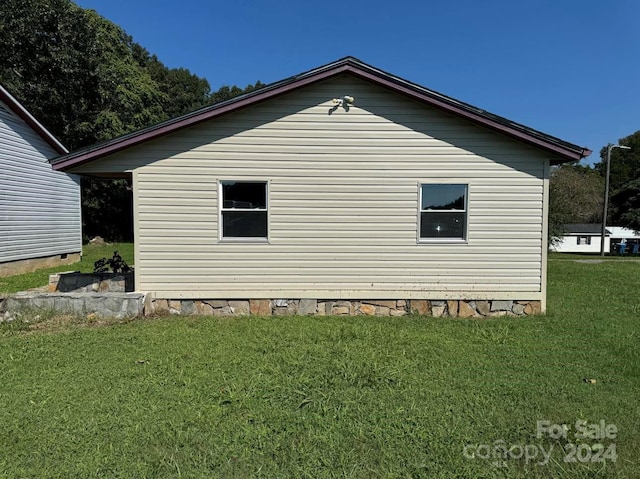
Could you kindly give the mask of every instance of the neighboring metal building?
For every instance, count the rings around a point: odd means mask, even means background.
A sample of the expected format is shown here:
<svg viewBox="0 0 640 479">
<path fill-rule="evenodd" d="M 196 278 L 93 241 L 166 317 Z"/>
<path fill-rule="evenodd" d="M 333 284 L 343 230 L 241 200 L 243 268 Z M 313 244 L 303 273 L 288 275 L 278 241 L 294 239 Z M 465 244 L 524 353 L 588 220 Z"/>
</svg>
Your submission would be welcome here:
<svg viewBox="0 0 640 479">
<path fill-rule="evenodd" d="M 280 298 L 362 300 L 430 300 L 499 301 L 533 300 L 545 309 L 546 278 L 548 185 L 550 165 L 579 160 L 590 151 L 427 89 L 349 57 L 242 96 L 126 136 L 52 160 L 56 170 L 110 177 L 131 175 L 134 193 L 136 290 L 152 292 L 156 299 L 275 299 Z"/>
<path fill-rule="evenodd" d="M 0 276 L 36 269 L 43 266 L 73 261 L 78 258 L 82 248 L 80 196 L 79 176 L 53 171 L 48 159 L 67 152 L 66 148 L 33 117 L 7 90 L 0 86 Z"/>
</svg>

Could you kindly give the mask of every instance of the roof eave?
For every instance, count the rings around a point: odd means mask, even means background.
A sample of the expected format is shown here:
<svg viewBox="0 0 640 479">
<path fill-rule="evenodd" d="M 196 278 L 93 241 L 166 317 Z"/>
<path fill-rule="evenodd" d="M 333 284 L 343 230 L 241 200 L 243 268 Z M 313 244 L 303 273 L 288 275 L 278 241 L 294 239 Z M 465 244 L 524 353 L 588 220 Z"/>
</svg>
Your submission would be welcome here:
<svg viewBox="0 0 640 479">
<path fill-rule="evenodd" d="M 550 163 L 555 164 L 577 161 L 591 154 L 590 150 L 567 143 L 550 136 L 511 122 L 494 120 L 499 117 L 492 115 L 453 99 L 372 67 L 352 57 L 347 57 L 335 62 L 267 86 L 259 90 L 219 104 L 210 106 L 183 116 L 77 152 L 65 155 L 51 161 L 54 169 L 62 170 L 77 166 L 123 150 L 144 142 L 220 116 L 226 113 L 235 111 L 341 73 L 347 72 L 380 85 L 449 113 L 469 120 L 501 133 L 551 152 L 554 156 Z"/>
<path fill-rule="evenodd" d="M 593 152 L 586 148 L 568 148 L 532 135 L 516 128 L 510 127 L 477 113 L 451 102 L 446 101 L 435 96 L 429 95 L 410 86 L 404 85 L 394 81 L 394 77 L 387 75 L 383 76 L 360 68 L 347 68 L 350 72 L 383 86 L 388 87 L 413 98 L 427 103 L 439 109 L 470 120 L 499 132 L 539 147 L 549 150 L 554 153 L 560 155 L 563 159 L 553 163 L 560 163 L 577 161 L 589 155 Z"/>
<path fill-rule="evenodd" d="M 68 154 L 59 159 L 54 158 L 51 162 L 54 170 L 61 170 L 80 165 L 123 150 L 149 140 L 172 133 L 193 125 L 210 120 L 232 111 L 237 111 L 241 109 L 295 89 L 301 88 L 309 84 L 329 77 L 347 70 L 346 65 L 334 69 L 322 71 L 305 77 L 297 76 L 264 88 L 254 93 L 246 95 L 208 107 L 199 113 L 195 112 L 127 135 L 122 139 L 115 139 L 96 146 L 90 149 L 81 151 L 76 154 Z"/>
<path fill-rule="evenodd" d="M 0 84 L 0 100 L 4 103 L 19 117 L 29 126 L 46 142 L 58 153 L 62 155 L 70 152 L 34 117 L 30 114 L 28 110 L 22 106 L 20 102 L 16 99 Z"/>
</svg>

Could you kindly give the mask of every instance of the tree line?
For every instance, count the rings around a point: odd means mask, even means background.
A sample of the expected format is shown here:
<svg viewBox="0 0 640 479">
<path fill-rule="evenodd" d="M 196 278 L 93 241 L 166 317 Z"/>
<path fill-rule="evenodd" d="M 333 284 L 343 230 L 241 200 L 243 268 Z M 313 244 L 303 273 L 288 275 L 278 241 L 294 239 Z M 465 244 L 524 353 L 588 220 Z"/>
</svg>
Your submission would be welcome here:
<svg viewBox="0 0 640 479">
<path fill-rule="evenodd" d="M 602 219 L 605 183 L 607 146 L 603 146 L 600 152 L 601 161 L 594 164 L 593 168 L 573 163 L 562 165 L 552 171 L 550 181 L 549 229 L 550 240 L 555 240 L 564 233 L 563 225 L 569 223 L 601 223 Z M 613 149 L 611 153 L 610 176 L 610 191 L 608 212 L 606 224 L 626 227 L 640 232 L 640 130 L 628 136 L 619 139 L 618 144 L 631 147 L 630 150 Z"/>
<path fill-rule="evenodd" d="M 254 90 L 263 86 L 259 81 L 246 87 L 226 86 L 212 92 L 209 82 L 184 68 L 168 68 L 158 58 L 132 39 L 122 28 L 91 10 L 81 8 L 70 0 L 3 0 L 0 4 L 0 82 L 50 131 L 70 150 L 98 143 Z M 84 236 L 101 235 L 112 240 L 131 240 L 131 193 L 126 179 L 105 184 L 103 180 L 82 178 Z"/>
<path fill-rule="evenodd" d="M 133 40 L 122 28 L 91 10 L 81 8 L 70 0 L 2 0 L 0 4 L 0 82 L 42 123 L 71 150 L 98 143 L 254 90 L 263 86 L 259 81 L 245 87 L 225 86 L 213 93 L 208 81 L 183 68 L 168 68 L 159 59 Z M 563 223 L 601 223 L 606 150 L 604 146 L 600 153 L 602 160 L 591 168 L 574 163 L 560 166 L 552 172 L 550 184 L 549 233 L 551 239 L 563 235 Z M 83 231 L 87 238 L 98 234 L 112 240 L 131 240 L 131 192 L 127 180 L 117 180 L 107 185 L 99 179 L 83 178 Z M 630 146 L 631 150 L 612 150 L 610 213 L 607 222 L 640 230 L 640 131 L 619 140 L 622 145 Z"/>
</svg>

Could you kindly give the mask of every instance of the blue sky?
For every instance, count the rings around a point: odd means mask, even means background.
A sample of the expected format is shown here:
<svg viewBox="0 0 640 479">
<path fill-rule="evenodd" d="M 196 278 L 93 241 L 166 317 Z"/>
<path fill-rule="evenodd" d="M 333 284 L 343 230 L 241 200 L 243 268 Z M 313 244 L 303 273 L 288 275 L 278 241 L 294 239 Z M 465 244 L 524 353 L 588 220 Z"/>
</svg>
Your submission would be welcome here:
<svg viewBox="0 0 640 479">
<path fill-rule="evenodd" d="M 640 12 L 640 3 L 635 0 L 504 0 L 343 1 L 327 0 L 321 2 L 241 0 L 235 2 L 208 0 L 76 0 L 77 5 L 92 9 L 121 26 L 139 43 L 170 67 L 183 67 L 208 80 L 214 90 L 224 85 L 245 86 L 256 81 L 270 83 L 350 55 L 408 80 L 595 151 L 584 163 L 599 162 L 599 149 L 640 129 L 640 29 L 636 28 Z"/>
</svg>

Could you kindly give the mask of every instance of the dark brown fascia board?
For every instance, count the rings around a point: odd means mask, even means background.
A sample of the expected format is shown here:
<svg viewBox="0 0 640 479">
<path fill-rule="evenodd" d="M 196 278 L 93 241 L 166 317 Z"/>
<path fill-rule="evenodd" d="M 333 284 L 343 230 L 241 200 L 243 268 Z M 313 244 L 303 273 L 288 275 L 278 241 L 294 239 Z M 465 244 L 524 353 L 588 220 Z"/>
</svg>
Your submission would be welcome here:
<svg viewBox="0 0 640 479">
<path fill-rule="evenodd" d="M 304 78 L 294 77 L 265 87 L 255 92 L 232 99 L 159 124 L 115 139 L 74 153 L 67 154 L 50 161 L 54 170 L 63 170 L 80 165 L 159 137 L 173 133 L 179 130 L 220 116 L 226 113 L 232 112 L 310 84 L 346 71 L 347 67 L 343 66 L 338 68 L 324 71 Z"/>
<path fill-rule="evenodd" d="M 267 86 L 259 90 L 194 112 L 77 152 L 68 154 L 52 160 L 53 168 L 57 170 L 63 170 L 80 165 L 159 137 L 249 106 L 257 103 L 342 73 L 351 73 L 449 113 L 466 119 L 520 140 L 547 150 L 561 157 L 556 163 L 575 161 L 591 154 L 590 150 L 571 144 L 489 113 L 372 67 L 352 57 L 347 57 L 335 62 Z"/>
<path fill-rule="evenodd" d="M 20 118 L 29 126 L 60 155 L 68 154 L 68 150 L 40 123 L 29 113 L 27 109 L 22 106 L 1 84 L 0 87 L 0 100 L 4 103 Z"/>
<path fill-rule="evenodd" d="M 360 69 L 356 69 L 351 72 L 378 84 L 387 87 L 449 113 L 459 116 L 486 127 L 562 156 L 566 161 L 558 161 L 553 164 L 558 163 L 576 161 L 588 156 L 593 152 L 589 149 L 570 144 L 561 140 L 492 114 L 489 114 L 469 105 L 457 101 L 402 80 L 398 83 L 395 77 L 383 76 Z"/>
</svg>

